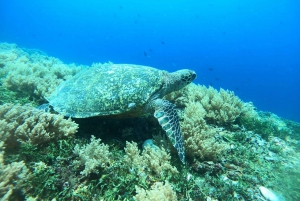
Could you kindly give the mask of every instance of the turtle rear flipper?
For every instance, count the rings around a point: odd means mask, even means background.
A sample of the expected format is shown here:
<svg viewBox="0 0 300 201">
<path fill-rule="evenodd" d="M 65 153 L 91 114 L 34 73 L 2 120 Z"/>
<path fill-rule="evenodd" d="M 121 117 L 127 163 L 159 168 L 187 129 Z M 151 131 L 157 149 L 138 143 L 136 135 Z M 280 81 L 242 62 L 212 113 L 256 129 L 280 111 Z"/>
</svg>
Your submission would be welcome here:
<svg viewBox="0 0 300 201">
<path fill-rule="evenodd" d="M 48 103 L 47 103 L 37 106 L 37 109 L 42 110 L 40 111 L 47 112 L 57 114 L 58 114 L 54 109 L 53 111 L 53 107 Z"/>
<path fill-rule="evenodd" d="M 45 104 L 40 105 L 36 108 L 40 110 L 41 110 L 45 112 L 50 112 L 51 110 L 49 103 L 45 103 Z"/>
<path fill-rule="evenodd" d="M 166 132 L 167 135 L 170 140 L 175 148 L 176 148 L 180 159 L 184 164 L 185 162 L 185 153 L 183 139 L 180 127 L 179 118 L 176 110 L 174 105 L 168 101 L 160 99 L 156 99 L 155 101 L 154 99 L 154 106 L 155 108 L 154 117 L 157 118 L 159 123 Z"/>
</svg>

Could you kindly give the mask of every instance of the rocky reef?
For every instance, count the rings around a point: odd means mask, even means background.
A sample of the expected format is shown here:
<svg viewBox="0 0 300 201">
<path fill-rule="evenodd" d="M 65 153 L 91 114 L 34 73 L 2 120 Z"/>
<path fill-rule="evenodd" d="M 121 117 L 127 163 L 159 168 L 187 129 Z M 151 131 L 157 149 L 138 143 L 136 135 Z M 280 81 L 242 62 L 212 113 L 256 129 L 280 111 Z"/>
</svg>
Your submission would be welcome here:
<svg viewBox="0 0 300 201">
<path fill-rule="evenodd" d="M 152 114 L 132 119 L 109 119 L 96 117 L 83 119 L 69 119 L 60 115 L 36 109 L 36 106 L 46 102 L 45 97 L 50 93 L 63 81 L 70 78 L 85 67 L 73 64 L 67 65 L 56 58 L 50 57 L 40 51 L 23 49 L 14 44 L 1 43 L 0 48 L 0 195 L 0 200 L 120 200 L 192 200 L 196 201 L 217 200 L 300 200 L 300 173 L 300 123 L 283 119 L 270 112 L 258 111 L 252 102 L 245 103 L 231 91 L 193 84 L 166 96 L 166 99 L 176 104 L 186 149 L 186 165 L 181 163 L 175 150 L 167 139 L 164 132 Z"/>
</svg>

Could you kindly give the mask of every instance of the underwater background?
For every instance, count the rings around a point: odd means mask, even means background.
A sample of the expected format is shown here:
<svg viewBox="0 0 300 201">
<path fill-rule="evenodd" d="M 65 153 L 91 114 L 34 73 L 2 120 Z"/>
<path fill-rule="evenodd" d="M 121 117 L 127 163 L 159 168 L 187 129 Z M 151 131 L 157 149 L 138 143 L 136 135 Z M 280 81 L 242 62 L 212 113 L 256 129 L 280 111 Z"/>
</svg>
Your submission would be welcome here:
<svg viewBox="0 0 300 201">
<path fill-rule="evenodd" d="M 235 0 L 225 1 L 221 0 L 203 1 L 182 0 L 174 1 L 137 1 L 133 0 L 125 1 L 65 1 L 51 0 L 39 1 L 22 1 L 13 0 L 0 2 L 0 42 L 6 42 L 15 43 L 22 47 L 39 49 L 62 60 L 63 62 L 90 65 L 94 62 L 132 63 L 151 66 L 170 71 L 186 68 L 196 70 L 198 77 L 195 82 L 201 84 L 232 90 L 244 101 L 252 101 L 258 109 L 273 112 L 285 118 L 300 121 L 300 12 L 300 2 L 296 0 L 283 1 L 279 0 L 270 1 L 248 0 L 243 1 Z"/>
<path fill-rule="evenodd" d="M 108 201 L 112 200 L 133 201 L 228 201 L 238 200 L 275 201 L 300 201 L 300 104 L 300 2 L 295 0 L 287 1 L 230 0 L 194 1 L 80 1 L 60 1 L 56 0 L 32 1 L 0 0 L 0 201 L 79 200 Z M 98 72 L 108 75 L 123 69 L 132 69 L 132 64 L 125 67 L 121 63 L 145 65 L 172 72 L 184 68 L 195 70 L 198 78 L 183 88 L 165 95 L 162 99 L 175 105 L 173 112 L 177 139 L 183 139 L 185 153 L 178 155 L 178 151 L 173 147 L 174 139 L 169 139 L 171 133 L 165 132 L 169 125 L 160 127 L 160 124 L 172 122 L 167 119 L 155 119 L 164 113 L 148 113 L 130 118 L 124 118 L 134 114 L 122 112 L 118 118 L 99 117 L 88 111 L 99 112 L 99 106 L 109 115 L 108 105 L 135 108 L 135 102 L 140 100 L 139 92 L 149 98 L 163 78 L 153 69 L 139 67 L 115 77 L 111 76 L 99 77 Z M 141 68 L 148 79 L 152 72 L 158 83 L 135 84 L 134 75 L 139 74 Z M 120 90 L 119 84 L 138 91 L 133 97 Z M 93 90 L 102 84 L 101 96 L 93 97 Z M 65 107 L 69 107 L 72 118 L 63 116 Z M 89 77 L 79 84 L 73 80 L 84 76 Z M 120 99 L 114 98 L 113 89 L 117 91 Z M 68 99 L 62 98 L 63 92 L 69 93 Z M 89 118 L 81 118 L 79 110 Z M 43 105 L 49 101 L 53 108 Z M 105 103 L 95 107 L 97 101 Z"/>
</svg>

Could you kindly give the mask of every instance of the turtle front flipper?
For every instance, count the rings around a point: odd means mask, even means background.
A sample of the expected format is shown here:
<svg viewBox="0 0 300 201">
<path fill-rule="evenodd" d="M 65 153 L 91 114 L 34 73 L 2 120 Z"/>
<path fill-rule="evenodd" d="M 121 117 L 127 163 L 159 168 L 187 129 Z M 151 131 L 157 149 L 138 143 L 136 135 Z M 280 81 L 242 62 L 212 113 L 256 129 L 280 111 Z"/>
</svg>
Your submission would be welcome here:
<svg viewBox="0 0 300 201">
<path fill-rule="evenodd" d="M 180 127 L 179 118 L 176 110 L 174 105 L 168 101 L 160 99 L 157 99 L 153 101 L 153 105 L 155 109 L 154 116 L 156 118 L 157 118 L 159 123 L 166 132 L 167 135 L 170 140 L 175 148 L 177 149 L 180 159 L 184 164 L 185 162 L 185 153 L 183 139 Z"/>
</svg>

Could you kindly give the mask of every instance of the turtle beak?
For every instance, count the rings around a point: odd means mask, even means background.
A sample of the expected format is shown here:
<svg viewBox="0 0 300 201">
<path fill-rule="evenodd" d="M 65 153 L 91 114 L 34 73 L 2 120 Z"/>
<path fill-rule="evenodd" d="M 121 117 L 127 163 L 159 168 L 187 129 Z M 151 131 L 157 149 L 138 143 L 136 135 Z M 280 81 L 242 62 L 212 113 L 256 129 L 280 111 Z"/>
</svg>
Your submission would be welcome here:
<svg viewBox="0 0 300 201">
<path fill-rule="evenodd" d="M 189 70 L 188 75 L 185 75 L 186 84 L 187 83 L 191 83 L 197 76 L 195 71 L 191 70 Z"/>
<path fill-rule="evenodd" d="M 196 79 L 197 76 L 195 71 L 191 71 L 191 78 L 192 80 Z"/>
</svg>

